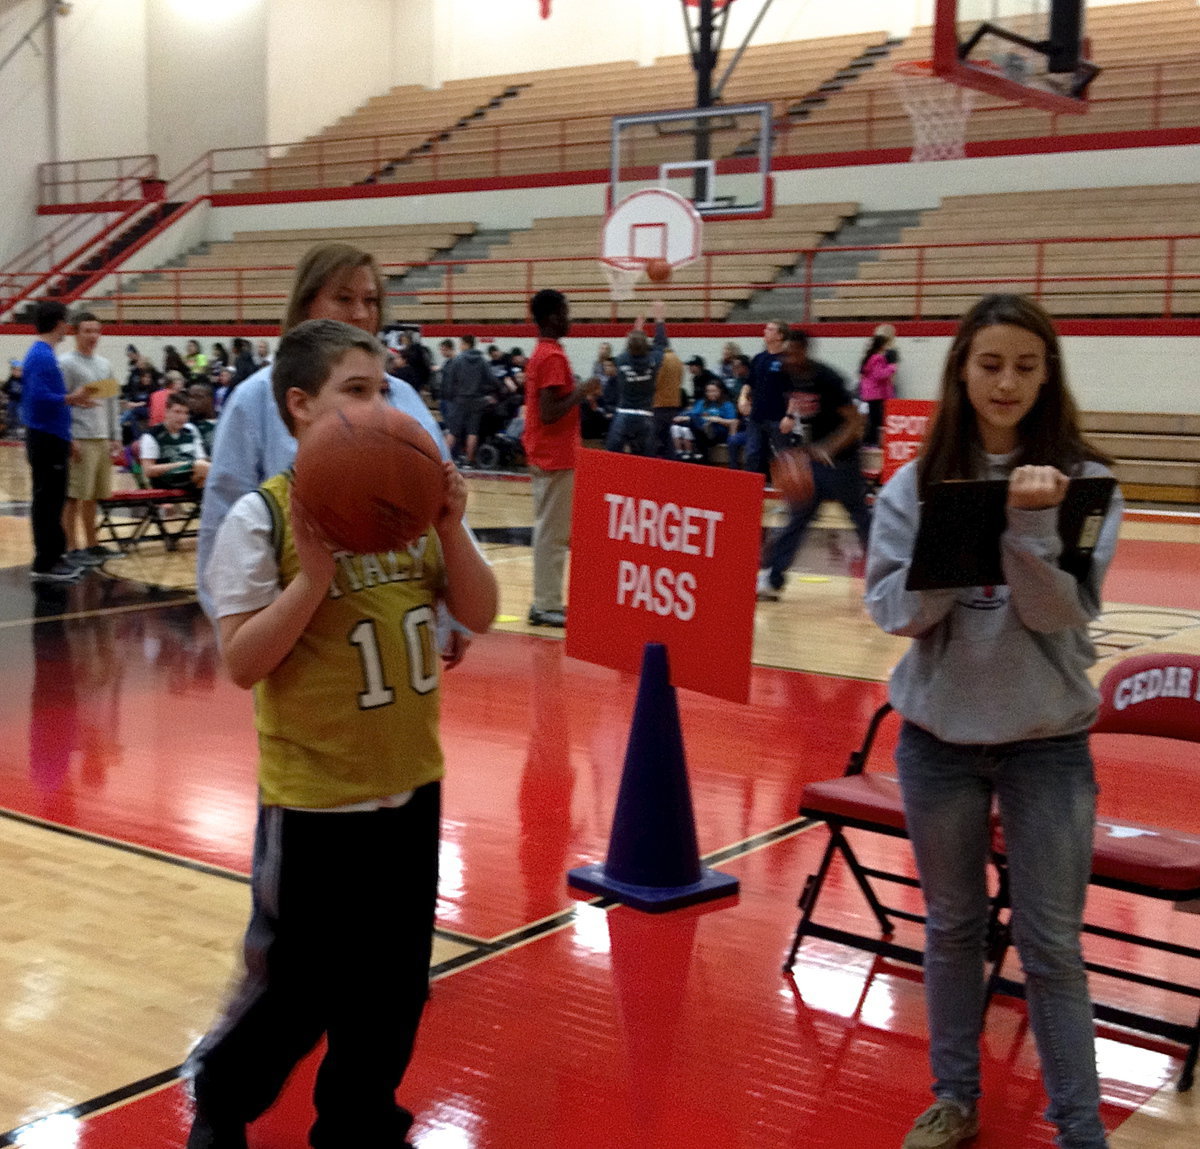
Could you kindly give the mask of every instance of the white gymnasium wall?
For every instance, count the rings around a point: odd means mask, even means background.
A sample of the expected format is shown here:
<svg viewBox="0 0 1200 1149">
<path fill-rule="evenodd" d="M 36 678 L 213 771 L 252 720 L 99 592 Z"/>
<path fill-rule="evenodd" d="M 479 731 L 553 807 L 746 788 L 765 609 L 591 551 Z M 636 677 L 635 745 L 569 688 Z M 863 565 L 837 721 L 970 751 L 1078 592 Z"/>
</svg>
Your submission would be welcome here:
<svg viewBox="0 0 1200 1149">
<path fill-rule="evenodd" d="M 627 59 L 647 64 L 659 56 L 681 54 L 689 49 L 678 0 L 553 0 L 550 18 L 541 19 L 539 0 L 395 0 L 397 45 L 395 83 L 419 82 L 433 87 L 453 79 Z M 907 33 L 914 20 L 915 0 L 845 0 L 834 6 L 822 0 L 788 0 L 773 4 L 754 36 L 755 44 L 833 35 L 862 29 Z M 731 7 L 724 46 L 730 52 L 741 43 L 762 6 L 760 0 L 742 0 Z"/>
<path fill-rule="evenodd" d="M 16 46 L 42 14 L 42 0 L 25 0 L 5 6 L 0 15 L 0 58 L 17 48 L 0 74 L 0 140 L 5 141 L 4 158 L 0 165 L 0 267 L 40 235 L 35 214 L 36 202 L 35 172 L 38 163 L 51 159 L 50 90 L 52 59 L 44 25 L 23 47 Z"/>
<path fill-rule="evenodd" d="M 147 48 L 146 60 L 150 150 L 159 155 L 161 169 L 169 179 L 209 149 L 263 144 L 267 139 L 266 63 L 268 56 L 267 0 L 147 0 Z"/>
<path fill-rule="evenodd" d="M 267 52 L 265 73 L 267 106 L 266 141 L 283 142 L 305 138 L 350 112 L 372 96 L 381 94 L 397 83 L 425 82 L 396 78 L 395 57 L 398 50 L 411 59 L 413 48 L 407 44 L 409 29 L 399 38 L 394 28 L 399 6 L 392 0 L 267 0 Z"/>
<path fill-rule="evenodd" d="M 59 147 L 61 158 L 70 159 L 142 154 L 149 151 L 149 106 L 147 88 L 146 0 L 74 0 L 69 16 L 58 22 L 59 72 Z"/>
</svg>

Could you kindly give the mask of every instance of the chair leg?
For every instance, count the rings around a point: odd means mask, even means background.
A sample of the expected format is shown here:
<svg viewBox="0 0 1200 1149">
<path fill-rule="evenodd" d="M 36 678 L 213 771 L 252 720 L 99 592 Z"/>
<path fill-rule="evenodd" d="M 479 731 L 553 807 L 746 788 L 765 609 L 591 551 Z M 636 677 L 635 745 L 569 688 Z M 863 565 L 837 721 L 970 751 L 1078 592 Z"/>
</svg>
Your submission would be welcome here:
<svg viewBox="0 0 1200 1149">
<path fill-rule="evenodd" d="M 790 972 L 794 966 L 797 954 L 810 922 L 817 898 L 826 878 L 833 857 L 837 849 L 837 837 L 831 834 L 817 871 L 808 876 L 798 902 L 801 913 L 788 955 L 783 966 L 783 972 Z"/>
<path fill-rule="evenodd" d="M 999 858 L 994 857 L 993 862 L 996 868 L 999 882 L 996 894 L 992 899 L 987 928 L 986 955 L 991 967 L 987 982 L 983 1007 L 985 1015 L 1001 979 L 1005 961 L 1012 944 L 1011 919 L 1003 916 L 1005 911 L 1010 909 L 1010 900 L 1007 868 Z"/>
<path fill-rule="evenodd" d="M 892 922 L 870 883 L 865 869 L 851 850 L 842 833 L 841 829 L 837 828 L 834 833 L 838 848 L 845 858 L 850 871 L 876 919 L 882 934 L 886 937 L 890 937 L 895 933 Z"/>
<path fill-rule="evenodd" d="M 1195 1071 L 1200 1050 L 1200 1016 L 1198 1016 L 1197 1021 L 1188 1050 L 1185 1057 L 1179 1080 L 1176 1087 L 1178 1092 L 1188 1092 L 1194 1084 Z"/>
</svg>

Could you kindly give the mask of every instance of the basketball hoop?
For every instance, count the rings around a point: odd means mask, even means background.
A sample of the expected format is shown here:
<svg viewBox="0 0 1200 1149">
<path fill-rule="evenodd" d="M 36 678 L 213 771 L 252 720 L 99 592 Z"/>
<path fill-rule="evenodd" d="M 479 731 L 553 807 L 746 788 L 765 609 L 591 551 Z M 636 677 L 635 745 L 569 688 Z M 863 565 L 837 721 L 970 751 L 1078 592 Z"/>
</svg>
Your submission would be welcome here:
<svg viewBox="0 0 1200 1149">
<path fill-rule="evenodd" d="M 627 302 L 635 298 L 637 284 L 645 272 L 645 262 L 639 263 L 632 266 L 623 266 L 601 260 L 600 265 L 608 281 L 610 298 L 614 302 Z"/>
<path fill-rule="evenodd" d="M 893 82 L 912 124 L 913 136 L 912 162 L 964 158 L 967 122 L 978 96 L 974 90 L 948 82 L 937 75 L 930 60 L 897 62 L 893 67 Z"/>
</svg>

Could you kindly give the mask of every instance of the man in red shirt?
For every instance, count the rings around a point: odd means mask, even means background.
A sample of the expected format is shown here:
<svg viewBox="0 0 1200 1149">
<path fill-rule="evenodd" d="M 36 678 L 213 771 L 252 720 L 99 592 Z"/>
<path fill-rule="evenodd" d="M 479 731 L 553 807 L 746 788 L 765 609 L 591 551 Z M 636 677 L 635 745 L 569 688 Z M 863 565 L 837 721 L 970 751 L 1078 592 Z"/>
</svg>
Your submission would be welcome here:
<svg viewBox="0 0 1200 1149">
<path fill-rule="evenodd" d="M 577 384 L 560 341 L 569 331 L 569 307 L 564 294 L 547 288 L 534 294 L 529 307 L 540 338 L 525 371 L 525 427 L 522 439 L 531 474 L 535 518 L 533 532 L 533 600 L 527 620 L 534 626 L 565 626 L 563 583 L 569 540 L 575 463 L 580 441 L 578 405 L 601 386 L 594 380 Z"/>
</svg>

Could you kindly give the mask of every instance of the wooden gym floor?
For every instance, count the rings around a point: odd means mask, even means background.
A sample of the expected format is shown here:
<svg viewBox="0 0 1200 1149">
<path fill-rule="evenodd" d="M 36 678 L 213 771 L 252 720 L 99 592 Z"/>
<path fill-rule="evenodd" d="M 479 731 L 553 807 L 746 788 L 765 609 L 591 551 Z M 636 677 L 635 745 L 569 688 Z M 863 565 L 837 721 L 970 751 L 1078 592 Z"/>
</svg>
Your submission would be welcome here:
<svg viewBox="0 0 1200 1149">
<path fill-rule="evenodd" d="M 806 942 L 793 980 L 778 972 L 795 923 L 795 898 L 825 845 L 824 829 L 804 827 L 794 815 L 804 782 L 838 773 L 885 692 L 883 682 L 904 644 L 877 632 L 860 609 L 861 582 L 848 575 L 853 538 L 832 515 L 813 533 L 781 602 L 758 607 L 751 703 L 741 708 L 682 691 L 679 697 L 702 854 L 742 881 L 740 897 L 656 918 L 571 895 L 563 872 L 604 856 L 636 684 L 631 678 L 564 658 L 558 634 L 525 627 L 529 580 L 527 491 L 519 481 L 473 477 L 470 513 L 502 580 L 502 619 L 444 682 L 444 738 L 448 757 L 439 928 L 431 1003 L 401 1099 L 419 1114 L 413 1138 L 420 1149 L 770 1149 L 894 1147 L 928 1099 L 920 982 L 913 970 L 830 945 Z M 194 550 L 145 545 L 67 589 L 30 586 L 26 472 L 19 447 L 0 447 L 0 1142 L 40 1149 L 178 1149 L 186 1138 L 186 1099 L 177 1066 L 211 1019 L 230 977 L 247 911 L 255 758 L 250 697 L 223 679 L 211 631 L 194 604 Z M 1200 650 L 1200 526 L 1127 523 L 1095 633 L 1105 662 L 1136 646 Z M 1174 1093 L 1179 1048 L 1102 1028 L 1098 1050 L 1113 1149 L 1192 1149 L 1200 1136 L 1197 1095 Z M 1003 999 L 990 1010 L 984 1045 L 986 1098 L 979 1149 L 1029 1149 L 1052 1144 L 1023 1006 Z M 1194 756 L 1156 751 L 1143 762 L 1100 762 L 1103 809 L 1200 830 L 1200 770 Z M 250 1134 L 256 1149 L 304 1145 L 312 1061 L 299 1068 L 279 1104 Z M 1195 944 L 1197 917 L 1110 896 L 1093 898 L 1093 915 L 1143 922 Z M 1124 1000 L 1182 1019 L 1190 1007 L 1126 985 Z M 860 919 L 864 908 L 837 873 L 830 910 Z M 903 867 L 904 847 L 876 841 L 866 855 Z"/>
</svg>

